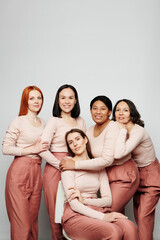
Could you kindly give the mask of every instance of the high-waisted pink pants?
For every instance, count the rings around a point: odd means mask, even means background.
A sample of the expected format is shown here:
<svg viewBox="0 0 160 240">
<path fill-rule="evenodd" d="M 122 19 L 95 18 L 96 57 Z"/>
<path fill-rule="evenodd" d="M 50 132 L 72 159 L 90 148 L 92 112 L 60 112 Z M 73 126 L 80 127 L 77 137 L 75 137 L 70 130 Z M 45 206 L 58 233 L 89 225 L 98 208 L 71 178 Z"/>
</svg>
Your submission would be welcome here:
<svg viewBox="0 0 160 240">
<path fill-rule="evenodd" d="M 123 219 L 116 221 L 118 222 L 111 223 L 101 220 L 88 217 L 75 212 L 71 209 L 68 203 L 66 203 L 65 206 L 64 214 L 62 220 L 62 225 L 66 233 L 71 239 L 82 240 L 134 240 L 138 240 L 137 229 L 134 223 L 127 219 Z M 98 211 L 103 212 L 103 208 L 97 207 L 93 207 L 92 205 L 92 208 Z"/>
<path fill-rule="evenodd" d="M 50 224 L 52 233 L 52 240 L 57 240 L 59 236 L 63 236 L 62 235 L 61 225 L 56 223 L 55 222 L 55 207 L 57 190 L 58 184 L 61 178 L 61 174 L 59 170 L 47 163 L 46 163 L 44 171 L 43 180 L 43 186 L 45 199 L 46 205 L 49 215 Z M 63 153 L 54 152 L 53 154 L 56 158 L 60 160 L 64 158 L 62 157 L 68 156 L 68 153 Z"/>
<path fill-rule="evenodd" d="M 42 180 L 41 159 L 35 159 L 27 157 L 16 157 L 13 161 L 8 171 L 6 179 L 6 187 L 5 191 L 6 205 L 7 210 L 9 219 L 11 224 L 11 240 L 38 240 L 38 214 L 40 206 L 41 195 L 42 185 Z"/>
<path fill-rule="evenodd" d="M 139 240 L 153 240 L 154 219 L 155 215 L 155 209 L 157 205 L 160 195 L 160 164 L 157 159 L 154 162 L 148 166 L 139 168 L 140 180 L 140 184 L 137 191 L 134 196 L 134 212 L 136 221 L 138 225 L 138 228 Z"/>
<path fill-rule="evenodd" d="M 121 165 L 108 167 L 106 169 L 109 180 L 111 190 L 112 194 L 112 208 L 111 206 L 112 211 L 123 212 L 124 214 L 124 209 L 126 205 L 130 200 L 133 196 L 137 189 L 139 184 L 139 174 L 138 169 L 133 159 L 131 159 Z"/>
</svg>

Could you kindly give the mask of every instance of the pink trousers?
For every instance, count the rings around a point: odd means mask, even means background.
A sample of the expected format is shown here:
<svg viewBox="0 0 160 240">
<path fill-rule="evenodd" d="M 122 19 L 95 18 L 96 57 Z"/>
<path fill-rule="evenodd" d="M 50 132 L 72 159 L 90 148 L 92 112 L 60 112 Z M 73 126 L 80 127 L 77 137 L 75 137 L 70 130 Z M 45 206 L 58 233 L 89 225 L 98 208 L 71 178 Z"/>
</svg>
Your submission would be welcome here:
<svg viewBox="0 0 160 240">
<path fill-rule="evenodd" d="M 6 205 L 7 210 L 9 219 L 11 224 L 11 240 L 38 240 L 38 214 L 40 206 L 41 195 L 42 185 L 42 180 L 41 159 L 35 159 L 27 157 L 16 157 L 13 161 L 8 171 L 6 179 L 6 187 L 5 191 Z"/>
<path fill-rule="evenodd" d="M 133 196 L 137 189 L 139 184 L 139 174 L 138 169 L 133 159 L 130 159 L 130 160 L 122 164 L 123 165 L 107 167 L 106 169 L 109 180 L 111 190 L 112 194 L 112 211 L 123 212 L 124 214 L 124 209 L 126 205 L 130 200 Z"/>
<path fill-rule="evenodd" d="M 55 208 L 56 198 L 58 183 L 60 181 L 61 177 L 60 171 L 55 168 L 49 164 L 47 163 L 46 163 L 44 171 L 43 180 L 43 186 L 45 199 L 46 205 L 48 211 L 50 223 L 52 234 L 52 240 L 57 240 L 58 238 L 58 237 L 62 236 L 62 234 L 61 225 L 56 223 L 55 222 Z M 66 153 L 60 152 L 62 153 L 55 152 L 54 155 L 57 159 L 61 160 L 63 157 L 68 156 L 68 153 Z"/>
<path fill-rule="evenodd" d="M 67 203 L 66 202 L 65 207 L 64 214 L 62 220 L 62 224 L 64 229 L 66 233 L 71 239 L 82 240 L 123 240 L 138 240 L 137 229 L 135 225 L 135 224 L 127 219 L 123 219 L 116 221 L 118 222 L 110 223 L 102 220 L 91 218 L 88 217 L 75 212 L 71 209 L 69 204 Z M 103 212 L 103 208 L 98 207 L 94 207 L 92 206 L 93 209 Z"/>
<path fill-rule="evenodd" d="M 138 228 L 139 240 L 153 240 L 154 219 L 155 215 L 155 209 L 159 199 L 160 195 L 160 164 L 157 159 L 154 162 L 148 166 L 139 168 L 140 180 L 140 184 L 137 191 L 134 196 L 134 212 L 136 221 L 138 225 Z"/>
</svg>

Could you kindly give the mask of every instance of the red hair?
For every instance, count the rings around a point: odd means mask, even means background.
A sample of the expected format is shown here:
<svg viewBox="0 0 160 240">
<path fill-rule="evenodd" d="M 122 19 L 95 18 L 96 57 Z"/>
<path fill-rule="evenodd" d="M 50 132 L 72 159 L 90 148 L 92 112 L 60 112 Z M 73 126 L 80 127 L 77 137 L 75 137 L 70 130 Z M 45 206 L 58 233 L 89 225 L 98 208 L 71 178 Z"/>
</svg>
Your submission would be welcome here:
<svg viewBox="0 0 160 240">
<path fill-rule="evenodd" d="M 28 103 L 29 95 L 30 91 L 35 90 L 39 91 L 42 97 L 42 104 L 43 106 L 43 100 L 44 100 L 42 91 L 37 87 L 35 86 L 29 86 L 24 89 L 22 94 L 20 108 L 18 117 L 19 116 L 26 115 L 28 112 Z M 39 114 L 39 113 L 41 110 L 42 106 L 41 107 L 37 114 Z"/>
</svg>

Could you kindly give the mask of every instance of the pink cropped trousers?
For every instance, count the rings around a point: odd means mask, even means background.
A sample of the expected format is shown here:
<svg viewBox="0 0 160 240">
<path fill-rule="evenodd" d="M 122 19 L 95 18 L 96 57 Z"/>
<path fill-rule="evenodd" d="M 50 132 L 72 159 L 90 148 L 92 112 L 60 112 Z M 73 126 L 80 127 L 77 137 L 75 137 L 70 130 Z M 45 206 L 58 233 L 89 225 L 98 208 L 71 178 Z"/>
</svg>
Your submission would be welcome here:
<svg viewBox="0 0 160 240">
<path fill-rule="evenodd" d="M 160 195 L 160 164 L 157 159 L 153 162 L 153 163 L 145 167 L 143 167 L 139 168 L 140 180 L 140 184 L 134 196 L 134 209 L 135 219 L 138 225 L 138 230 L 139 240 L 153 240 L 154 221 L 155 215 L 155 211 Z"/>
<path fill-rule="evenodd" d="M 59 170 L 47 163 L 46 163 L 44 171 L 43 180 L 43 187 L 46 205 L 49 216 L 50 223 L 52 234 L 52 240 L 57 240 L 62 234 L 61 224 L 55 223 L 55 207 L 57 190 L 58 184 L 61 178 L 61 174 Z M 57 159 L 62 160 L 63 158 L 64 157 L 69 155 L 68 153 L 62 152 L 54 152 L 53 154 Z"/>
<path fill-rule="evenodd" d="M 106 168 L 107 173 L 109 180 L 111 190 L 112 194 L 112 208 L 111 206 L 112 211 L 115 211 L 124 213 L 124 209 L 126 205 L 130 200 L 133 196 L 137 189 L 139 184 L 139 174 L 138 169 L 133 159 L 131 159 L 121 165 L 116 165 L 109 167 Z"/>
<path fill-rule="evenodd" d="M 38 240 L 38 214 L 40 206 L 41 195 L 42 185 L 42 180 L 41 159 L 35 159 L 27 157 L 15 157 L 15 158 L 9 168 L 6 179 L 6 187 L 5 192 L 6 206 L 8 214 L 9 219 L 11 224 L 11 240 Z"/>
<path fill-rule="evenodd" d="M 75 212 L 71 209 L 69 204 L 67 203 L 66 202 L 65 207 L 64 214 L 62 218 L 62 225 L 66 233 L 71 239 L 82 240 L 123 240 L 137 240 L 138 238 L 137 233 L 137 229 L 134 223 L 127 219 L 122 219 L 112 223 L 101 220 L 88 217 Z M 103 208 L 92 206 L 88 206 L 98 211 L 103 212 L 105 212 Z"/>
</svg>

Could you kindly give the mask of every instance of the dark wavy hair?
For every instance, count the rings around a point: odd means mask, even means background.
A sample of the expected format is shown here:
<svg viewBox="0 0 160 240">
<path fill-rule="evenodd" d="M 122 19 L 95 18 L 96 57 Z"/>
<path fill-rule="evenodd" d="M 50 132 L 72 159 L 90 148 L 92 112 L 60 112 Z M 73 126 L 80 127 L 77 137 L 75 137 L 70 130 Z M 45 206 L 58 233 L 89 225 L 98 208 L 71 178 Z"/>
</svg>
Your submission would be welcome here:
<svg viewBox="0 0 160 240">
<path fill-rule="evenodd" d="M 72 119 L 73 118 L 77 118 L 80 114 L 80 108 L 78 96 L 77 90 L 71 85 L 67 84 L 63 85 L 58 89 L 56 94 L 54 103 L 53 107 L 52 114 L 54 117 L 59 117 L 60 119 L 61 115 L 61 108 L 59 106 L 59 93 L 64 89 L 68 88 L 72 89 L 75 95 L 76 103 L 74 107 L 71 112 Z"/>
<path fill-rule="evenodd" d="M 65 137 L 66 144 L 68 149 L 68 151 L 73 158 L 75 155 L 70 148 L 68 142 L 67 143 L 67 138 L 69 134 L 77 132 L 78 133 L 85 139 L 86 138 L 88 140 L 86 145 L 86 149 L 89 157 L 90 159 L 94 157 L 93 156 L 91 152 L 91 149 L 89 140 L 87 136 L 81 129 L 74 128 L 70 130 L 71 131 L 66 132 Z"/>
<path fill-rule="evenodd" d="M 98 100 L 103 102 L 107 107 L 108 109 L 112 111 L 112 104 L 111 100 L 107 97 L 103 95 L 98 95 L 100 96 L 96 96 L 95 99 L 94 97 L 90 103 L 90 109 L 92 109 L 92 107 L 94 103 L 94 102 L 98 101 Z"/>
<path fill-rule="evenodd" d="M 113 110 L 112 116 L 113 114 L 112 120 L 116 121 L 115 114 L 116 109 L 118 104 L 121 102 L 125 102 L 128 106 L 130 111 L 130 115 L 131 119 L 130 120 L 135 124 L 137 124 L 143 127 L 145 126 L 143 125 L 145 125 L 143 120 L 141 120 L 141 116 L 137 109 L 135 105 L 131 100 L 126 99 L 122 99 L 118 101 L 117 102 L 114 107 Z"/>
</svg>

